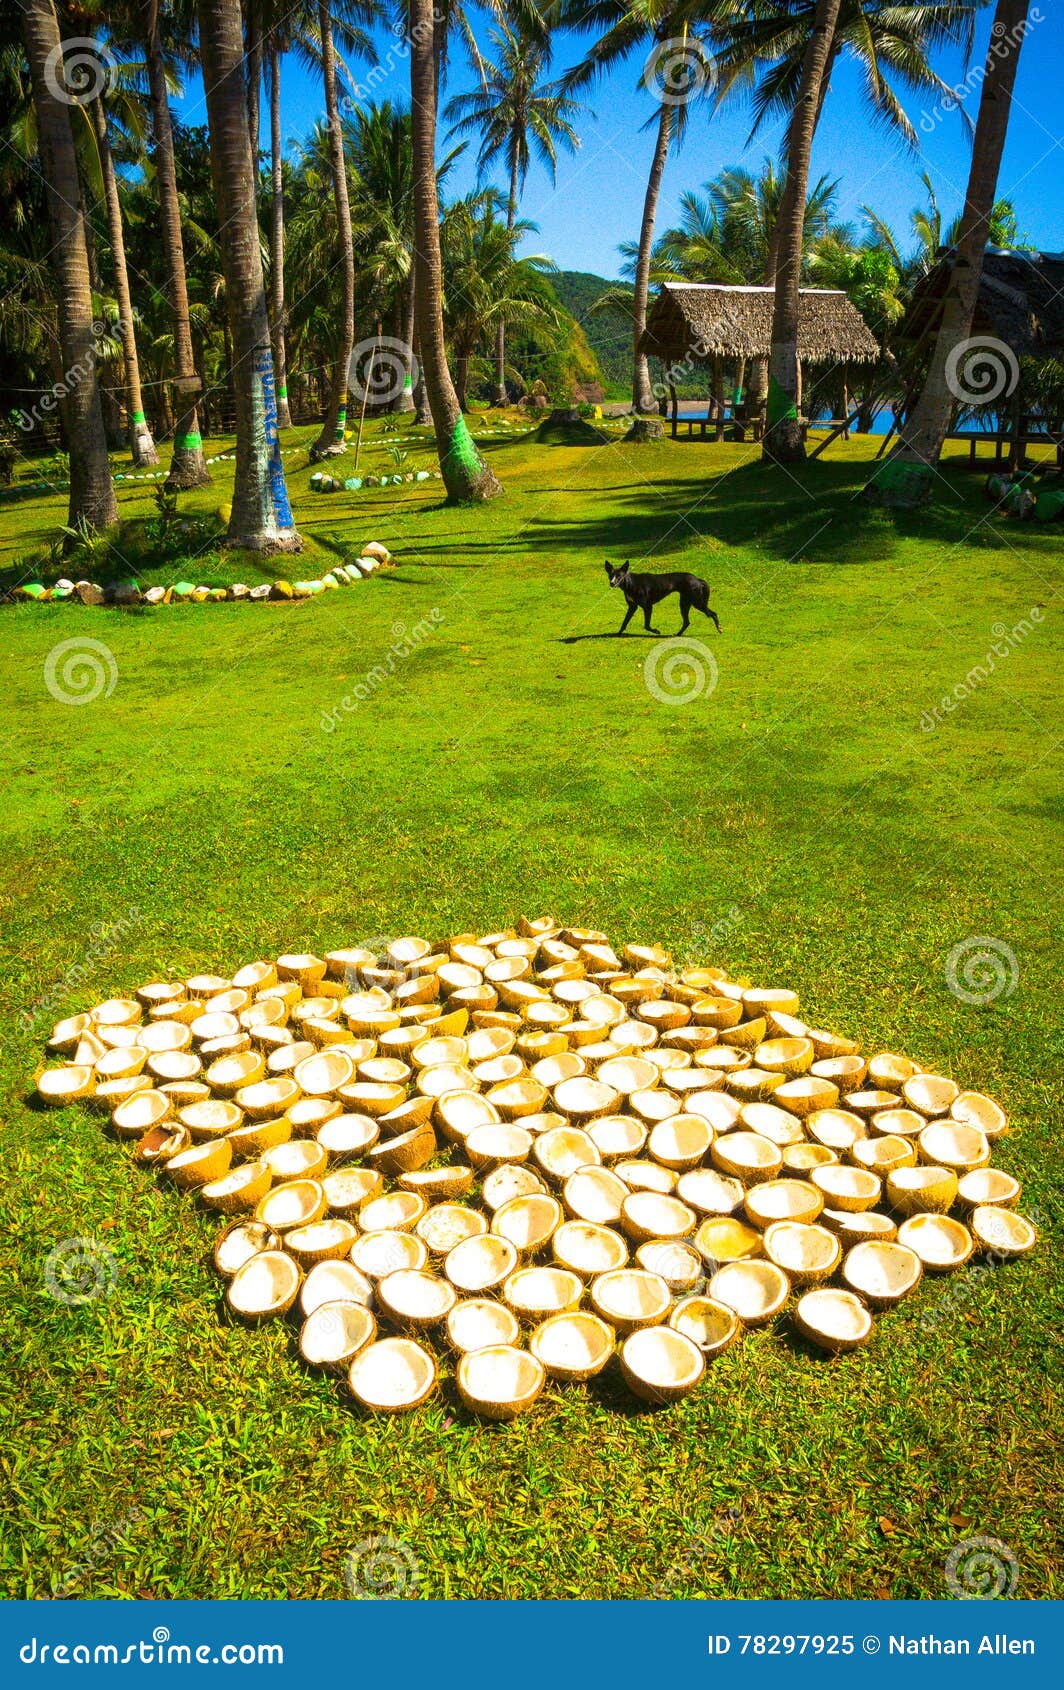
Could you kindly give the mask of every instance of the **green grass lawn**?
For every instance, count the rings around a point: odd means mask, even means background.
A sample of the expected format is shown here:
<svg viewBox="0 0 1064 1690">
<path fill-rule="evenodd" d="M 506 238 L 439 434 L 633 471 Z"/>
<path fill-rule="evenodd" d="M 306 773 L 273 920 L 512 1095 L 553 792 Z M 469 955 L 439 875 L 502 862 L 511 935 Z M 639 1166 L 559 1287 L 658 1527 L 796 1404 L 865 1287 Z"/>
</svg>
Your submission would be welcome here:
<svg viewBox="0 0 1064 1690">
<path fill-rule="evenodd" d="M 3 817 L 3 1143 L 4 1398 L 22 1427 L 4 1457 L 14 1510 L 0 1553 L 8 1593 L 188 1597 L 345 1597 L 345 1554 L 377 1533 L 398 1538 L 417 1560 L 422 1597 L 945 1597 L 945 1557 L 959 1539 L 994 1537 L 1017 1557 L 1020 1597 L 1061 1596 L 1061 1234 L 1059 950 L 1061 529 L 1007 524 L 982 498 L 982 478 L 950 467 L 931 509 L 895 520 L 859 499 L 873 443 L 856 440 L 792 474 L 760 467 L 754 448 L 696 443 L 547 449 L 485 441 L 507 496 L 478 511 L 445 509 L 438 484 L 313 496 L 305 451 L 285 459 L 309 576 L 371 537 L 392 547 L 400 568 L 308 604 L 184 606 L 128 613 L 59 605 L 2 607 L 7 794 Z M 145 980 L 390 934 L 484 931 L 545 911 L 799 991 L 809 1020 L 909 1054 L 999 1098 L 1015 1125 L 994 1159 L 1018 1175 L 1043 1233 L 1035 1255 L 964 1281 L 930 1279 L 850 1357 L 826 1361 L 793 1337 L 786 1318 L 734 1345 L 687 1401 L 656 1413 L 636 1408 L 617 1382 L 547 1390 L 528 1418 L 503 1427 L 473 1421 L 458 1405 L 449 1372 L 434 1406 L 401 1420 L 361 1418 L 342 1389 L 301 1366 L 288 1322 L 250 1331 L 228 1320 L 209 1258 L 217 1225 L 201 1207 L 134 1167 L 94 1114 L 37 1111 L 27 1101 L 52 1019 Z M 613 640 L 624 605 L 606 586 L 605 556 L 706 575 L 723 633 L 698 616 L 689 630 L 717 659 L 717 684 L 686 706 L 658 701 L 644 682 L 649 639 Z M 78 1308 L 52 1301 L 43 1282 L 48 1252 L 69 1237 L 95 1238 L 115 1256 L 114 1294 Z M 88 636 L 106 644 L 118 674 L 112 692 L 81 708 L 57 702 L 43 683 L 45 658 L 60 641 Z M 0 567 L 24 578 L 66 516 L 63 495 L 0 501 Z M 948 953 L 976 936 L 1009 947 L 1016 986 L 985 1007 L 961 1002 L 945 984 Z M 1031 626 L 930 730 L 926 717 L 1023 617 Z M 216 465 L 214 487 L 181 503 L 206 515 L 229 498 L 231 464 Z M 204 579 L 268 579 L 267 566 L 226 557 Z M 123 517 L 150 515 L 150 487 L 120 486 Z M 389 664 L 389 651 L 428 618 L 434 631 Z M 376 427 L 361 470 L 387 465 Z M 656 624 L 676 633 L 675 599 Z"/>
</svg>

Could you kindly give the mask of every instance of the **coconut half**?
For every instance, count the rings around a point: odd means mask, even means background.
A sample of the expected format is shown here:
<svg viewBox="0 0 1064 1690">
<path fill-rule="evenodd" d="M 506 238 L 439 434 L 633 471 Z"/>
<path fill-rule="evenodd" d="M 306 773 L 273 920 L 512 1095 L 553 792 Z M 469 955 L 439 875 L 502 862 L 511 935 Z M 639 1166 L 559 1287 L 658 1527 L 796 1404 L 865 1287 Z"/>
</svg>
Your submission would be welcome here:
<svg viewBox="0 0 1064 1690">
<path fill-rule="evenodd" d="M 730 1261 L 714 1274 L 708 1287 L 710 1296 L 732 1308 L 744 1326 L 756 1326 L 768 1323 L 782 1309 L 790 1290 L 789 1278 L 779 1267 L 767 1260 Z"/>
<path fill-rule="evenodd" d="M 532 1148 L 532 1134 L 521 1127 L 511 1123 L 501 1122 L 485 1124 L 470 1131 L 465 1140 L 465 1151 L 474 1167 L 483 1170 L 502 1163 L 521 1163 L 527 1160 Z"/>
<path fill-rule="evenodd" d="M 336 1260 L 326 1259 L 311 1268 L 303 1284 L 300 1294 L 300 1308 L 305 1318 L 324 1303 L 354 1303 L 369 1307 L 373 1298 L 373 1286 L 367 1277 L 349 1260 Z"/>
<path fill-rule="evenodd" d="M 216 1271 L 223 1277 L 230 1278 L 254 1255 L 264 1251 L 277 1251 L 281 1249 L 281 1237 L 263 1223 L 252 1219 L 239 1219 L 228 1224 L 217 1237 L 213 1251 L 213 1260 Z"/>
<path fill-rule="evenodd" d="M 741 1130 L 727 1133 L 715 1139 L 710 1150 L 711 1161 L 720 1171 L 751 1184 L 775 1178 L 781 1169 L 782 1159 L 780 1148 L 770 1140 L 759 1134 Z"/>
<path fill-rule="evenodd" d="M 513 1199 L 496 1210 L 491 1223 L 491 1231 L 509 1240 L 522 1255 L 531 1255 L 544 1248 L 563 1221 L 563 1211 L 556 1199 L 543 1193 Z"/>
<path fill-rule="evenodd" d="M 708 1153 L 714 1137 L 713 1128 L 703 1116 L 679 1113 L 655 1125 L 649 1136 L 648 1152 L 653 1159 L 678 1173 L 696 1169 Z"/>
<path fill-rule="evenodd" d="M 1027 1218 L 1008 1209 L 984 1203 L 973 1210 L 970 1217 L 971 1228 L 978 1245 L 987 1254 L 1003 1257 L 1012 1257 L 1024 1254 L 1034 1247 L 1037 1237 L 1036 1229 Z"/>
<path fill-rule="evenodd" d="M 1004 1111 L 993 1099 L 977 1092 L 967 1091 L 959 1094 L 950 1106 L 950 1117 L 955 1120 L 983 1131 L 988 1138 L 994 1140 L 1008 1131 L 1008 1121 Z"/>
<path fill-rule="evenodd" d="M 355 1356 L 376 1336 L 376 1321 L 366 1306 L 350 1301 L 321 1302 L 307 1317 L 301 1330 L 299 1344 L 301 1356 L 308 1365 L 337 1370 L 347 1368 Z"/>
<path fill-rule="evenodd" d="M 640 1244 L 636 1252 L 638 1266 L 663 1278 L 673 1295 L 682 1295 L 690 1292 L 702 1277 L 704 1268 L 700 1253 L 690 1243 L 656 1238 Z"/>
<path fill-rule="evenodd" d="M 705 1358 L 698 1346 L 680 1330 L 666 1326 L 657 1326 L 633 1333 L 625 1339 L 620 1348 L 621 1370 L 628 1388 L 642 1400 L 655 1405 L 672 1403 L 687 1395 L 699 1383 L 705 1368 Z"/>
<path fill-rule="evenodd" d="M 984 1167 L 965 1174 L 959 1179 L 957 1199 L 965 1208 L 973 1208 L 984 1205 L 1009 1208 L 1017 1202 L 1021 1193 L 1020 1182 L 1011 1175 L 997 1168 Z"/>
<path fill-rule="evenodd" d="M 918 1143 L 920 1157 L 923 1162 L 948 1168 L 960 1175 L 988 1165 L 991 1153 L 989 1140 L 980 1128 L 950 1120 L 935 1120 L 919 1134 Z"/>
<path fill-rule="evenodd" d="M 676 1304 L 670 1315 L 668 1324 L 695 1344 L 707 1360 L 721 1353 L 734 1341 L 740 1330 L 740 1322 L 734 1309 L 712 1298 L 701 1295 L 693 1295 L 685 1298 Z"/>
<path fill-rule="evenodd" d="M 700 1168 L 681 1175 L 675 1187 L 676 1195 L 699 1215 L 728 1215 L 735 1212 L 743 1202 L 745 1189 L 739 1180 L 709 1168 Z"/>
<path fill-rule="evenodd" d="M 648 1191 L 630 1193 L 623 1201 L 619 1223 L 628 1236 L 638 1243 L 656 1239 L 678 1239 L 686 1237 L 695 1229 L 696 1213 L 678 1198 Z"/>
<path fill-rule="evenodd" d="M 201 1187 L 199 1194 L 204 1203 L 225 1213 L 233 1213 L 253 1209 L 270 1188 L 271 1176 L 268 1168 L 261 1161 L 244 1163 Z"/>
<path fill-rule="evenodd" d="M 325 1173 L 328 1163 L 328 1156 L 324 1147 L 314 1141 L 305 1139 L 289 1139 L 262 1152 L 262 1159 L 269 1168 L 274 1179 L 279 1183 L 291 1180 L 317 1179 Z"/>
<path fill-rule="evenodd" d="M 549 1377 L 564 1381 L 581 1381 L 597 1375 L 611 1358 L 615 1343 L 614 1330 L 595 1314 L 574 1310 L 548 1318 L 532 1334 L 529 1340 L 529 1350 L 542 1363 Z"/>
<path fill-rule="evenodd" d="M 172 1108 L 172 1100 L 165 1094 L 155 1090 L 147 1089 L 134 1094 L 117 1105 L 112 1114 L 112 1124 L 118 1136 L 126 1138 L 142 1138 L 144 1134 L 168 1118 Z"/>
<path fill-rule="evenodd" d="M 456 1302 L 456 1294 L 452 1285 L 427 1271 L 403 1269 L 383 1277 L 376 1286 L 376 1300 L 382 1311 L 396 1324 L 420 1328 L 430 1328 L 444 1321 Z"/>
<path fill-rule="evenodd" d="M 666 1317 L 671 1299 L 668 1285 L 659 1275 L 640 1269 L 624 1268 L 603 1273 L 593 1280 L 590 1287 L 590 1297 L 595 1312 L 619 1331 L 628 1332 L 640 1327 L 654 1325 Z"/>
<path fill-rule="evenodd" d="M 563 1312 L 575 1307 L 583 1295 L 583 1280 L 574 1272 L 558 1267 L 529 1267 L 516 1270 L 506 1280 L 501 1291 L 505 1301 L 523 1321 L 539 1322 L 554 1314 Z"/>
<path fill-rule="evenodd" d="M 257 1322 L 288 1312 L 296 1298 L 300 1284 L 300 1271 L 295 1261 L 282 1250 L 264 1250 L 255 1253 L 237 1269 L 230 1281 L 227 1292 L 227 1301 L 234 1312 L 248 1321 Z"/>
<path fill-rule="evenodd" d="M 544 1365 L 535 1355 L 508 1345 L 494 1345 L 464 1353 L 459 1363 L 456 1376 L 459 1393 L 467 1409 L 487 1419 L 511 1420 L 532 1406 L 542 1390 L 546 1375 Z"/>
<path fill-rule="evenodd" d="M 486 1298 L 470 1298 L 455 1303 L 447 1317 L 447 1333 L 450 1344 L 454 1349 L 464 1353 L 496 1345 L 511 1345 L 519 1342 L 520 1324 L 514 1311 L 502 1303 Z"/>
<path fill-rule="evenodd" d="M 678 1175 L 674 1172 L 653 1161 L 636 1159 L 616 1163 L 612 1171 L 628 1190 L 649 1190 L 667 1194 L 677 1189 Z"/>
<path fill-rule="evenodd" d="M 589 1137 L 594 1144 L 603 1162 L 613 1162 L 621 1158 L 637 1156 L 647 1142 L 647 1128 L 634 1117 L 621 1115 L 609 1115 L 592 1122 L 587 1129 Z"/>
<path fill-rule="evenodd" d="M 763 1233 L 733 1216 L 709 1216 L 699 1227 L 694 1238 L 694 1242 L 706 1264 L 712 1268 L 721 1263 L 760 1257 L 763 1253 Z"/>
<path fill-rule="evenodd" d="M 872 1208 L 880 1200 L 883 1188 L 881 1179 L 867 1169 L 841 1164 L 831 1164 L 811 1170 L 810 1181 L 821 1193 L 827 1205 L 850 1212 L 859 1212 Z"/>
<path fill-rule="evenodd" d="M 423 1196 L 399 1190 L 371 1198 L 358 1211 L 358 1223 L 364 1234 L 379 1230 L 406 1230 L 414 1227 L 426 1212 L 428 1205 Z"/>
<path fill-rule="evenodd" d="M 886 1308 L 898 1302 L 916 1287 L 922 1276 L 922 1263 L 915 1251 L 899 1242 L 889 1241 L 868 1241 L 857 1244 L 846 1254 L 842 1268 L 842 1275 L 847 1285 L 875 1308 Z"/>
<path fill-rule="evenodd" d="M 604 1225 L 579 1221 L 568 1221 L 557 1228 L 551 1241 L 554 1258 L 560 1265 L 587 1279 L 624 1266 L 628 1259 L 628 1245 L 621 1235 Z"/>
<path fill-rule="evenodd" d="M 898 1244 L 912 1249 L 919 1257 L 925 1269 L 934 1272 L 952 1271 L 965 1265 L 975 1248 L 973 1237 L 962 1223 L 944 1214 L 924 1213 L 914 1216 L 902 1223 L 898 1230 Z"/>
<path fill-rule="evenodd" d="M 595 1144 L 585 1132 L 575 1127 L 559 1127 L 540 1134 L 536 1139 L 532 1151 L 533 1159 L 548 1178 L 563 1185 L 572 1174 L 581 1168 L 601 1165 L 601 1156 Z"/>
<path fill-rule="evenodd" d="M 232 1147 L 227 1139 L 222 1138 L 215 1141 L 196 1144 L 180 1151 L 166 1162 L 166 1172 L 181 1188 L 190 1189 L 202 1186 L 219 1179 L 228 1171 L 232 1160 Z"/>
<path fill-rule="evenodd" d="M 419 1406 L 433 1391 L 437 1382 L 437 1368 L 433 1356 L 416 1342 L 403 1338 L 390 1338 L 368 1344 L 356 1356 L 348 1371 L 348 1385 L 352 1395 L 366 1409 L 376 1412 L 404 1412 Z"/>
<path fill-rule="evenodd" d="M 920 1165 L 896 1169 L 887 1176 L 887 1193 L 890 1205 L 905 1216 L 925 1212 L 946 1213 L 952 1205 L 958 1193 L 958 1180 L 955 1171 L 939 1166 Z"/>
<path fill-rule="evenodd" d="M 746 1215 L 753 1226 L 764 1228 L 781 1221 L 810 1223 L 816 1220 L 824 1205 L 823 1194 L 807 1180 L 778 1179 L 753 1186 L 746 1196 L 744 1206 Z"/>
<path fill-rule="evenodd" d="M 916 1151 L 910 1140 L 900 1135 L 888 1134 L 858 1140 L 852 1147 L 849 1154 L 855 1165 L 862 1167 L 882 1178 L 897 1168 L 915 1165 Z"/>
<path fill-rule="evenodd" d="M 481 1198 L 486 1207 L 493 1212 L 515 1197 L 547 1192 L 546 1187 L 539 1175 L 525 1165 L 515 1164 L 504 1164 L 494 1169 L 484 1178 L 481 1190 Z"/>
<path fill-rule="evenodd" d="M 839 1353 L 853 1349 L 866 1342 L 873 1328 L 873 1319 L 864 1303 L 851 1292 L 830 1287 L 805 1293 L 798 1301 L 794 1313 L 795 1326 L 809 1341 L 832 1353 Z"/>
<path fill-rule="evenodd" d="M 413 1233 L 388 1230 L 383 1230 L 365 1234 L 355 1240 L 350 1249 L 350 1260 L 367 1279 L 376 1283 L 391 1273 L 405 1269 L 419 1269 L 425 1266 L 429 1258 L 428 1246 Z"/>
<path fill-rule="evenodd" d="M 96 1079 L 92 1065 L 87 1064 L 72 1064 L 44 1070 L 37 1079 L 36 1090 L 39 1100 L 47 1105 L 60 1107 L 91 1096 L 95 1091 Z"/>
<path fill-rule="evenodd" d="M 461 1295 L 475 1295 L 501 1285 L 516 1268 L 518 1260 L 517 1250 L 509 1240 L 493 1234 L 485 1234 L 463 1240 L 449 1251 L 443 1263 L 445 1276 Z"/>
<path fill-rule="evenodd" d="M 352 1222 L 335 1216 L 324 1216 L 317 1220 L 293 1228 L 285 1233 L 285 1247 L 305 1269 L 325 1260 L 338 1260 L 347 1256 L 359 1232 Z"/>
<path fill-rule="evenodd" d="M 369 1198 L 380 1194 L 383 1189 L 383 1180 L 379 1171 L 362 1168 L 342 1168 L 325 1174 L 321 1181 L 326 1197 L 330 1212 L 354 1217 Z"/>
<path fill-rule="evenodd" d="M 768 1259 L 784 1271 L 795 1284 L 804 1285 L 816 1284 L 828 1278 L 837 1268 L 842 1258 L 842 1247 L 838 1238 L 822 1226 L 792 1221 L 778 1221 L 768 1227 L 764 1236 L 765 1253 Z"/>
<path fill-rule="evenodd" d="M 293 1228 L 314 1223 L 326 1213 L 327 1201 L 323 1187 L 319 1182 L 307 1179 L 299 1179 L 286 1182 L 267 1192 L 256 1207 L 255 1218 L 284 1234 Z"/>
<path fill-rule="evenodd" d="M 480 1211 L 458 1204 L 440 1203 L 429 1208 L 416 1223 L 415 1232 L 425 1243 L 432 1254 L 443 1257 L 458 1243 L 467 1238 L 481 1235 L 488 1231 L 488 1221 Z"/>
<path fill-rule="evenodd" d="M 572 1218 L 602 1225 L 610 1225 L 620 1221 L 624 1204 L 630 1194 L 629 1187 L 616 1171 L 593 1166 L 579 1169 L 566 1179 L 562 1195 L 566 1211 Z"/>
</svg>

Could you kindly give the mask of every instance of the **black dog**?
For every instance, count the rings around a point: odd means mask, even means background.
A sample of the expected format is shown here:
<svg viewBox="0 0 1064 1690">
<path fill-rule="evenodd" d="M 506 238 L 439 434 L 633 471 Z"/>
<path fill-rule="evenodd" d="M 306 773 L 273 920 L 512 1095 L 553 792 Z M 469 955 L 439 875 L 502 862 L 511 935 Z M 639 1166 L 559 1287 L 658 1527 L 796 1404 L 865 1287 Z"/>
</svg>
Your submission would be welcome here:
<svg viewBox="0 0 1064 1690">
<path fill-rule="evenodd" d="M 642 609 L 646 631 L 657 635 L 651 624 L 652 607 L 674 593 L 679 594 L 682 617 L 681 635 L 688 629 L 691 606 L 695 607 L 712 620 L 720 633 L 719 618 L 709 606 L 709 586 L 700 578 L 689 573 L 645 574 L 633 573 L 628 560 L 622 567 L 614 568 L 607 559 L 605 566 L 611 587 L 617 587 L 624 593 L 628 607 L 617 635 L 623 635 L 637 609 Z"/>
</svg>

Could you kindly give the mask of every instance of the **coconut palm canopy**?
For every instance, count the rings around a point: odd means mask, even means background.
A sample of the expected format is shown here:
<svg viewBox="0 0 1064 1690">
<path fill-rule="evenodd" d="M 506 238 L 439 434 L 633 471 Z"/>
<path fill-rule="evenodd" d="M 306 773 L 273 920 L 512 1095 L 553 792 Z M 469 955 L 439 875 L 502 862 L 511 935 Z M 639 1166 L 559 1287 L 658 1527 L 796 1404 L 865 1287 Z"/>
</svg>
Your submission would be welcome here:
<svg viewBox="0 0 1064 1690">
<path fill-rule="evenodd" d="M 986 251 L 972 327 L 972 335 L 993 335 L 1020 356 L 1042 359 L 1064 360 L 1064 254 L 1024 250 L 991 248 Z M 917 285 L 903 331 L 906 338 L 918 340 L 937 316 L 937 309 L 952 275 L 955 253 L 950 251 L 940 255 L 934 267 Z"/>
<path fill-rule="evenodd" d="M 651 311 L 640 347 L 643 353 L 667 363 L 685 362 L 704 363 L 716 357 L 747 359 L 766 357 L 770 351 L 774 292 L 772 287 L 664 283 Z M 872 362 L 879 357 L 880 347 L 854 305 L 842 291 L 803 288 L 800 293 L 798 355 L 803 364 Z"/>
</svg>

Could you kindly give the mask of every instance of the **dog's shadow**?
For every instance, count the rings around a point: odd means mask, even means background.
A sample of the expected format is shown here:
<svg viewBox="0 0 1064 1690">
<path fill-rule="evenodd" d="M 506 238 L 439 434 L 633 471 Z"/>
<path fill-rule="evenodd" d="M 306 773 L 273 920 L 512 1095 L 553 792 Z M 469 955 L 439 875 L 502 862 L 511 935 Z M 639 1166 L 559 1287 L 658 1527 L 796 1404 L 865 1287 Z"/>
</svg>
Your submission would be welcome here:
<svg viewBox="0 0 1064 1690">
<path fill-rule="evenodd" d="M 619 636 L 616 630 L 585 634 L 559 637 L 557 643 L 570 645 L 587 641 L 607 640 L 613 641 L 619 638 L 630 639 L 653 639 L 657 640 L 670 637 L 660 632 L 641 630 Z"/>
</svg>

